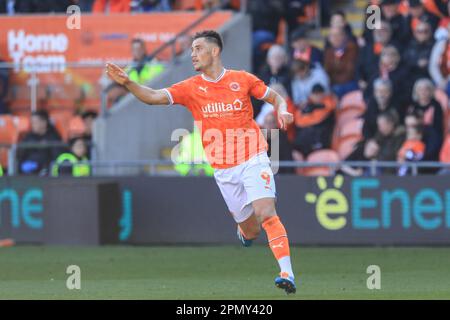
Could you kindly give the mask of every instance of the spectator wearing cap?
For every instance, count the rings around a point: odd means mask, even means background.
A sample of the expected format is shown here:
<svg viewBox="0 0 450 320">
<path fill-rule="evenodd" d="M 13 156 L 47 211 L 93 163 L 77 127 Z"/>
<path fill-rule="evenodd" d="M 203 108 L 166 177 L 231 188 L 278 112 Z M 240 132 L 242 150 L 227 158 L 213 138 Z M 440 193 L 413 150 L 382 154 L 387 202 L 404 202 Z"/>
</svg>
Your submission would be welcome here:
<svg viewBox="0 0 450 320">
<path fill-rule="evenodd" d="M 363 135 L 365 139 L 369 139 L 373 138 L 376 133 L 377 129 L 377 116 L 381 113 L 389 109 L 398 110 L 398 107 L 395 102 L 392 89 L 392 82 L 388 79 L 383 79 L 379 78 L 374 81 L 374 94 L 369 101 L 366 111 L 363 116 L 364 121 L 363 130 Z"/>
<path fill-rule="evenodd" d="M 402 63 L 400 54 L 394 46 L 387 46 L 382 51 L 377 72 L 369 82 L 368 86 L 364 93 L 365 98 L 368 102 L 373 95 L 373 83 L 376 78 L 389 79 L 392 84 L 393 91 L 400 107 L 403 107 L 409 103 L 411 95 L 411 83 L 407 77 L 408 75 L 408 71 Z M 400 110 L 400 117 L 405 113 Z"/>
<path fill-rule="evenodd" d="M 380 21 L 380 28 L 375 29 L 373 32 L 373 37 L 374 41 L 366 43 L 359 51 L 356 74 L 359 86 L 362 90 L 367 89 L 368 81 L 376 75 L 379 64 L 379 59 L 382 51 L 386 46 L 391 45 L 399 49 L 400 45 L 393 38 L 391 25 L 386 21 Z"/>
<path fill-rule="evenodd" d="M 398 8 L 399 4 L 399 0 L 382 0 L 380 1 L 382 19 L 386 21 L 391 25 L 393 38 L 402 45 L 409 42 L 408 31 L 405 18 L 399 13 Z M 363 36 L 366 42 L 373 42 L 373 30 L 369 29 L 367 23 L 365 23 L 365 28 Z"/>
<path fill-rule="evenodd" d="M 316 84 L 320 84 L 324 87 L 326 92 L 329 92 L 329 78 L 325 71 L 324 71 L 322 67 L 316 65 L 316 67 L 312 68 L 310 61 L 299 59 L 292 61 L 291 68 L 291 87 L 292 97 L 294 104 L 298 106 L 306 103 L 312 91 L 313 86 Z"/>
<path fill-rule="evenodd" d="M 320 84 L 315 84 L 306 104 L 295 111 L 294 117 L 297 130 L 296 137 L 294 143 L 294 148 L 298 151 L 305 157 L 313 151 L 330 147 L 331 143 L 331 137 L 333 130 L 335 118 L 334 113 L 337 105 L 337 101 L 335 97 L 326 93 L 324 87 Z"/>
<path fill-rule="evenodd" d="M 430 24 L 426 22 L 419 21 L 413 31 L 413 37 L 406 49 L 403 56 L 403 60 L 409 73 L 408 78 L 414 81 L 420 78 L 430 78 L 429 71 L 428 72 L 431 54 L 434 44 L 433 33 Z"/>
<path fill-rule="evenodd" d="M 357 60 L 358 52 L 358 48 L 357 44 L 349 39 L 344 29 L 339 27 L 330 28 L 330 31 L 328 39 L 330 44 L 325 50 L 324 57 L 324 68 L 330 78 L 332 91 L 340 98 L 344 96 L 347 93 L 358 89 L 358 84 L 356 80 L 355 73 L 356 66 L 355 61 Z"/>
<path fill-rule="evenodd" d="M 439 89 L 446 91 L 447 94 L 450 98 L 450 22 L 447 27 L 449 35 L 447 39 L 443 39 L 436 42 L 432 50 L 429 67 L 429 72 L 434 82 Z"/>
<path fill-rule="evenodd" d="M 410 38 L 414 35 L 415 30 L 418 26 L 420 22 L 424 22 L 428 23 L 431 29 L 432 35 L 436 30 L 440 21 L 439 17 L 426 10 L 423 5 L 422 0 L 408 0 L 409 6 L 409 10 L 408 14 L 406 18 L 406 25 L 408 29 L 408 33 Z"/>
<path fill-rule="evenodd" d="M 288 62 L 288 56 L 286 50 L 281 46 L 276 44 L 271 46 L 267 54 L 266 63 L 262 67 L 258 75 L 260 79 L 264 81 L 267 85 L 271 85 L 276 83 L 280 83 L 287 88 L 289 85 L 289 69 L 287 64 Z"/>
<path fill-rule="evenodd" d="M 412 97 L 413 97 L 413 102 L 409 109 L 421 111 L 424 115 L 424 124 L 432 126 L 436 131 L 439 137 L 440 144 L 442 143 L 444 131 L 444 116 L 442 107 L 438 101 L 434 98 L 434 94 L 435 88 L 431 80 L 423 78 L 416 81 L 414 85 Z"/>
<path fill-rule="evenodd" d="M 318 48 L 310 44 L 310 43 L 307 37 L 307 30 L 303 27 L 299 27 L 292 33 L 291 38 L 290 45 L 292 50 L 291 55 L 291 60 L 299 60 L 308 61 L 314 66 L 323 64 L 323 52 Z"/>
</svg>

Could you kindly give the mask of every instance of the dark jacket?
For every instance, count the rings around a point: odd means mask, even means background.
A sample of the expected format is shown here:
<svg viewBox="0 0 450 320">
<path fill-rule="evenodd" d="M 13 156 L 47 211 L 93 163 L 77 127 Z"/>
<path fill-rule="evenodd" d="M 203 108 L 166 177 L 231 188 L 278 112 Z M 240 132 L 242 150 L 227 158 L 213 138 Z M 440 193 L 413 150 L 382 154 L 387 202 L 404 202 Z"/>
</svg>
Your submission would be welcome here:
<svg viewBox="0 0 450 320">
<path fill-rule="evenodd" d="M 367 105 L 367 109 L 363 116 L 364 121 L 363 130 L 363 135 L 365 139 L 369 139 L 374 137 L 377 131 L 377 118 L 380 113 L 387 110 L 393 109 L 397 111 L 397 114 L 399 108 L 395 101 L 392 97 L 391 100 L 388 104 L 386 110 L 380 110 L 377 101 L 372 96 Z"/>
<path fill-rule="evenodd" d="M 18 157 L 20 172 L 24 173 L 22 169 L 22 164 L 26 161 L 31 161 L 37 163 L 37 168 L 30 173 L 37 174 L 44 170 L 48 170 L 50 163 L 55 160 L 58 155 L 64 151 L 64 149 L 57 147 L 50 147 L 46 148 L 19 148 L 18 153 Z M 20 142 L 23 143 L 35 143 L 58 142 L 62 141 L 59 135 L 53 127 L 49 125 L 49 128 L 44 135 L 38 135 L 31 132 L 27 134 Z"/>
<path fill-rule="evenodd" d="M 407 69 L 409 74 L 408 77 L 414 81 L 420 78 L 430 78 L 428 70 L 428 66 L 432 50 L 435 42 L 431 39 L 430 41 L 423 43 L 419 43 L 416 39 L 412 39 L 405 50 L 403 56 L 403 60 Z M 428 62 L 425 66 L 421 67 L 418 63 L 422 58 L 428 61 Z"/>
<path fill-rule="evenodd" d="M 339 84 L 343 84 L 355 80 L 355 72 L 356 66 L 355 61 L 357 60 L 358 52 L 358 46 L 354 42 L 348 41 L 345 47 L 341 50 L 337 50 L 331 46 L 325 49 L 324 58 L 324 67 L 329 76 L 332 85 Z"/>
<path fill-rule="evenodd" d="M 414 110 L 420 110 L 425 114 L 428 112 L 432 112 L 432 118 L 430 122 L 424 125 L 429 125 L 433 127 L 436 131 L 437 135 L 439 136 L 439 140 L 442 145 L 444 130 L 444 115 L 442 107 L 438 101 L 433 98 L 432 99 L 429 104 L 425 106 L 419 105 L 416 101 L 409 107 Z M 427 118 L 425 115 L 425 121 Z"/>
</svg>

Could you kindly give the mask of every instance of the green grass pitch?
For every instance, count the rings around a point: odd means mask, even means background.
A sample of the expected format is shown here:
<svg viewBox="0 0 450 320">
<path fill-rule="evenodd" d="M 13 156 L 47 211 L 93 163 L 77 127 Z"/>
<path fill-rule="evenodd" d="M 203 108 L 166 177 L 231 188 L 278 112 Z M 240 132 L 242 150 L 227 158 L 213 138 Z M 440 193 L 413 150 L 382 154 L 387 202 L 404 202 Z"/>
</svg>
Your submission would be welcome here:
<svg viewBox="0 0 450 320">
<path fill-rule="evenodd" d="M 433 248 L 295 247 L 291 249 L 298 287 L 297 294 L 288 296 L 274 286 L 273 281 L 278 269 L 269 249 L 263 246 L 244 248 L 237 246 L 159 247 L 110 246 L 106 247 L 59 247 L 19 246 L 8 248 L 0 248 L 0 299 L 271 299 L 450 299 L 450 248 Z M 66 268 L 70 265 L 78 265 L 81 269 L 81 290 L 67 290 L 66 285 Z M 367 290 L 366 282 L 369 275 L 365 271 L 369 265 L 378 265 L 381 269 L 381 290 Z"/>
</svg>

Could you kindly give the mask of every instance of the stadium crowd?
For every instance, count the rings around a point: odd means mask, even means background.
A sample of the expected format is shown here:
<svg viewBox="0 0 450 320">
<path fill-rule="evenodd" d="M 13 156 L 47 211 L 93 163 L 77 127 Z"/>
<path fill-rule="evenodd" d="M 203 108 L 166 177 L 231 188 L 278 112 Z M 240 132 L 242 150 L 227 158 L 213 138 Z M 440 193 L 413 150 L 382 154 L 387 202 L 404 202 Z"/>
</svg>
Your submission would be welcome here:
<svg viewBox="0 0 450 320">
<path fill-rule="evenodd" d="M 286 99 L 295 120 L 286 133 L 280 132 L 280 160 L 290 160 L 320 162 L 357 161 L 433 161 L 450 162 L 450 115 L 448 103 L 450 92 L 450 2 L 443 0 L 371 0 L 366 5 L 377 4 L 381 9 L 381 21 L 372 29 L 365 20 L 363 33 L 355 34 L 343 11 L 330 12 L 330 1 L 322 0 L 320 8 L 321 23 L 327 31 L 320 48 L 311 41 L 312 27 L 304 21 L 307 9 L 318 3 L 312 0 L 247 0 L 247 11 L 253 19 L 253 72 Z M 48 167 L 55 158 L 57 164 L 64 161 L 75 163 L 89 157 L 90 130 L 97 113 L 88 111 L 80 114 L 72 126 L 72 135 L 63 137 L 54 127 L 48 113 L 41 110 L 31 116 L 31 131 L 21 137 L 21 142 L 41 142 L 70 141 L 70 150 L 63 150 L 59 147 L 48 149 L 26 149 L 18 152 L 19 170 L 22 174 L 59 174 L 58 169 Z M 114 0 L 0 0 L 0 13 L 11 15 L 20 13 L 63 12 L 71 4 L 78 4 L 82 10 L 103 13 L 164 11 L 180 9 L 188 2 L 191 9 L 202 9 L 217 5 L 221 1 Z M 136 39 L 131 44 L 132 62 L 126 70 L 135 81 L 144 83 L 164 71 L 165 65 L 148 56 L 143 40 Z M 277 120 L 271 105 L 254 100 L 255 121 L 264 129 L 276 128 Z M 8 88 L 8 74 L 0 70 L 0 113 L 8 112 L 4 99 Z M 114 103 L 127 92 L 113 83 L 107 90 L 109 104 Z M 353 176 L 369 174 L 369 168 L 341 166 L 338 171 Z M 317 168 L 285 169 L 280 172 L 296 172 L 300 174 L 328 173 Z M 378 169 L 379 173 L 409 175 L 408 167 Z M 238 10 L 240 1 L 231 1 L 225 7 Z M 89 175 L 89 170 L 81 168 L 77 172 L 81 175 Z M 421 173 L 437 173 L 435 169 L 422 169 Z M 184 48 L 189 47 L 189 39 L 183 39 Z"/>
</svg>

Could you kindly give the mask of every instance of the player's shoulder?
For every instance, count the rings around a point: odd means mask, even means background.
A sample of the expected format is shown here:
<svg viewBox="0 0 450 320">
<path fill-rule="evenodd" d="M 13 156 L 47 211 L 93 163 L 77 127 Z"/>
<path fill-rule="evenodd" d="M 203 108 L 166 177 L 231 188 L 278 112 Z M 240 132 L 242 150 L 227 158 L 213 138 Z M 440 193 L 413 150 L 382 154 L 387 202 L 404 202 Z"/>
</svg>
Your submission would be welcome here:
<svg viewBox="0 0 450 320">
<path fill-rule="evenodd" d="M 249 72 L 245 70 L 232 70 L 228 69 L 229 74 L 230 78 L 239 79 L 244 79 L 251 80 L 257 78 L 256 76 Z"/>
<path fill-rule="evenodd" d="M 194 85 L 200 81 L 201 77 L 200 75 L 193 75 L 193 76 L 186 78 L 174 84 L 179 85 L 183 85 L 190 86 Z"/>
</svg>

